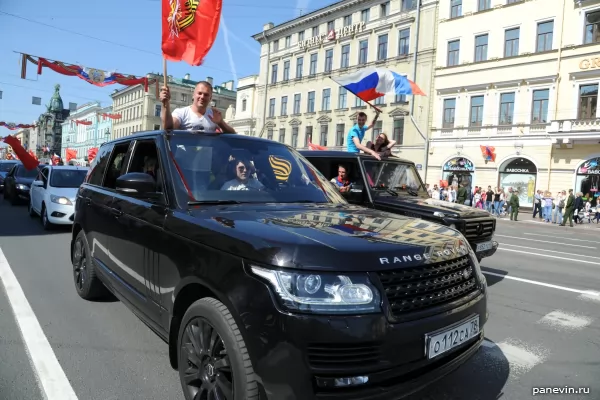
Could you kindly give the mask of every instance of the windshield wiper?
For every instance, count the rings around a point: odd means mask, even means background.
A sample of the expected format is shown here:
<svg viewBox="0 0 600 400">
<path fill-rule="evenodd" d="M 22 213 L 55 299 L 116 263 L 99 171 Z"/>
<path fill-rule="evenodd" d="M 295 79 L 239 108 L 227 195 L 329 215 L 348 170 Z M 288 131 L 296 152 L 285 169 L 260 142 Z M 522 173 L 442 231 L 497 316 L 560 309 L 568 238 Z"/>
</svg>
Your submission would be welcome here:
<svg viewBox="0 0 600 400">
<path fill-rule="evenodd" d="M 232 200 L 201 200 L 199 201 L 188 201 L 187 205 L 191 206 L 200 205 L 216 205 L 235 204 L 241 204 L 244 202 Z"/>
<path fill-rule="evenodd" d="M 404 189 L 407 193 L 413 196 L 418 196 L 419 194 L 415 189 L 408 187 L 409 188 Z M 402 189 L 401 185 L 396 187 L 393 188 L 395 189 Z"/>
<path fill-rule="evenodd" d="M 398 195 L 398 193 L 393 190 L 390 189 L 386 187 L 378 187 L 372 186 L 371 189 L 377 191 L 385 191 L 390 194 L 397 197 Z"/>
</svg>

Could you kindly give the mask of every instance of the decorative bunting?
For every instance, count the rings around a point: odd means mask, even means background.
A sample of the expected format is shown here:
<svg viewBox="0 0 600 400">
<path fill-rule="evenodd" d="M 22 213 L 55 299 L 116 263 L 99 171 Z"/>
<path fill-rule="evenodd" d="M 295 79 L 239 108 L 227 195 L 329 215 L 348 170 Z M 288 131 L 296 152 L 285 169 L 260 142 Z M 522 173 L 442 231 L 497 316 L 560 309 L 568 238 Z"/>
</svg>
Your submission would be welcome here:
<svg viewBox="0 0 600 400">
<path fill-rule="evenodd" d="M 84 125 L 88 126 L 93 124 L 92 123 L 91 121 L 83 120 L 71 120 L 71 126 L 74 122 L 77 125 Z"/>
<path fill-rule="evenodd" d="M 36 126 L 37 125 L 29 124 L 18 124 L 10 122 L 11 123 L 7 123 L 3 121 L 0 121 L 0 126 L 3 126 L 10 130 L 24 129 L 35 128 Z"/>
<path fill-rule="evenodd" d="M 116 84 L 127 86 L 143 85 L 146 92 L 148 91 L 148 86 L 156 81 L 155 79 L 150 80 L 146 77 L 140 77 L 132 75 L 126 75 L 114 72 L 110 72 L 98 69 L 83 67 L 59 61 L 52 60 L 40 57 L 32 56 L 27 54 L 21 53 L 23 57 L 22 65 L 21 78 L 25 80 L 26 72 L 26 61 L 30 62 L 37 66 L 37 74 L 41 75 L 44 67 L 48 68 L 57 73 L 68 76 L 76 76 L 85 81 L 93 85 L 101 87 Z"/>
<path fill-rule="evenodd" d="M 98 113 L 97 115 L 99 119 L 101 116 L 103 121 L 108 118 L 108 119 L 112 119 L 114 120 L 123 118 L 121 114 L 99 113 Z"/>
</svg>

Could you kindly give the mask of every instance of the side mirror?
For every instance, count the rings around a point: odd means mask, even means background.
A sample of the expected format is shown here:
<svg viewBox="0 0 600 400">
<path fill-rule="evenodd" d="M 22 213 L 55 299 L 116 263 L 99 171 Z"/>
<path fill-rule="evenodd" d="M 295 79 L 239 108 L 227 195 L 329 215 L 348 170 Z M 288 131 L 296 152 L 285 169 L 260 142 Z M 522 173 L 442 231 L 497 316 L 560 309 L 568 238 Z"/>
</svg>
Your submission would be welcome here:
<svg viewBox="0 0 600 400">
<path fill-rule="evenodd" d="M 116 188 L 117 192 L 127 195 L 139 197 L 140 196 L 147 196 L 156 193 L 157 184 L 153 177 L 145 173 L 133 172 L 122 175 L 116 179 Z"/>
<path fill-rule="evenodd" d="M 43 181 L 37 180 L 36 179 L 33 183 L 33 186 L 38 187 L 43 187 L 44 185 Z"/>
</svg>

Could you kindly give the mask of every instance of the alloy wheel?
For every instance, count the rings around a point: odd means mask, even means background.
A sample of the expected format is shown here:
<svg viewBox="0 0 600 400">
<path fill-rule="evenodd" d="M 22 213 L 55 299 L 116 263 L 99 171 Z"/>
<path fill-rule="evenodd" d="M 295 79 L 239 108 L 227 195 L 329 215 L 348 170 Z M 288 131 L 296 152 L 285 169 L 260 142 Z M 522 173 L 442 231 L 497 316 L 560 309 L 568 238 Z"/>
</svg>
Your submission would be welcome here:
<svg viewBox="0 0 600 400">
<path fill-rule="evenodd" d="M 199 400 L 233 400 L 233 375 L 228 354 L 223 341 L 218 331 L 204 318 L 196 317 L 189 322 L 183 334 L 180 348 L 181 354 L 180 361 L 184 369 L 181 373 L 184 386 L 188 399 Z"/>
<path fill-rule="evenodd" d="M 75 285 L 79 292 L 83 291 L 84 285 L 86 281 L 87 277 L 87 257 L 84 246 L 81 240 L 77 240 L 74 246 L 73 259 L 74 277 Z"/>
</svg>

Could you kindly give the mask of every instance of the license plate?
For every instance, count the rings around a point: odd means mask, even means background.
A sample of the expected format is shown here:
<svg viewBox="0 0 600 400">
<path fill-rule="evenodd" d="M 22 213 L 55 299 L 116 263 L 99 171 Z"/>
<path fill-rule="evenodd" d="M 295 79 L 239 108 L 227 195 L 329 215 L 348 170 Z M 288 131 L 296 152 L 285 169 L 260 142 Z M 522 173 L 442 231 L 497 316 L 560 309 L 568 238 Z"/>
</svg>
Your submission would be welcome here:
<svg viewBox="0 0 600 400">
<path fill-rule="evenodd" d="M 450 350 L 467 342 L 476 337 L 480 333 L 479 326 L 479 314 L 465 321 L 451 327 L 448 327 L 436 332 L 425 335 L 426 345 L 426 353 L 428 359 L 432 359 Z"/>
<path fill-rule="evenodd" d="M 493 248 L 493 246 L 492 241 L 487 241 L 489 242 L 478 243 L 476 247 L 476 252 L 489 250 Z"/>
</svg>

